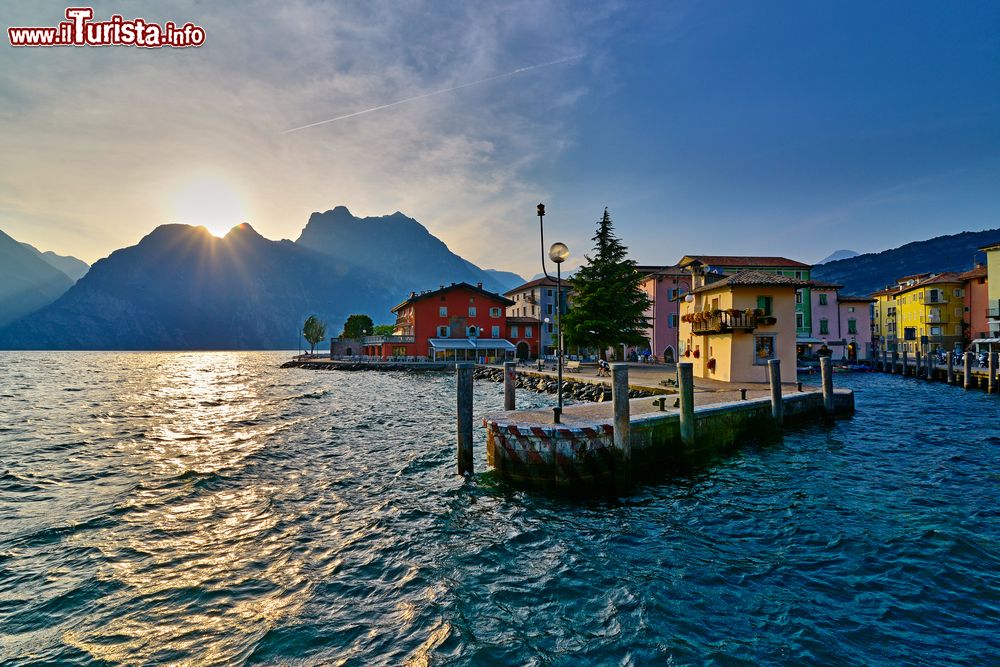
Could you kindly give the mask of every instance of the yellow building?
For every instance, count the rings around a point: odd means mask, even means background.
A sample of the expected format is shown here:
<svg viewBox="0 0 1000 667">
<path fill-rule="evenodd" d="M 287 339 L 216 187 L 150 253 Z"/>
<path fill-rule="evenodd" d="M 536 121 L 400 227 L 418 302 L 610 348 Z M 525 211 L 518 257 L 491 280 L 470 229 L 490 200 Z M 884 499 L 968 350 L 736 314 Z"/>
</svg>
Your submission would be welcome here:
<svg viewBox="0 0 1000 667">
<path fill-rule="evenodd" d="M 955 273 L 927 274 L 900 279 L 899 289 L 895 294 L 897 339 L 900 351 L 922 354 L 940 349 L 961 349 L 963 344 L 964 298 L 964 281 Z"/>
<path fill-rule="evenodd" d="M 870 296 L 874 299 L 872 330 L 873 350 L 880 352 L 884 351 L 888 353 L 899 350 L 897 332 L 897 311 L 896 296 L 900 289 L 898 285 L 874 293 Z"/>
<path fill-rule="evenodd" d="M 782 379 L 787 382 L 796 382 L 796 290 L 808 284 L 803 280 L 751 270 L 745 270 L 708 283 L 704 274 L 692 273 L 694 287 L 680 305 L 680 360 L 693 363 L 695 377 L 731 382 L 767 382 L 767 360 L 783 360 Z"/>
<path fill-rule="evenodd" d="M 1000 337 L 1000 242 L 980 248 L 987 254 L 987 275 L 988 297 L 987 317 L 990 337 Z"/>
</svg>

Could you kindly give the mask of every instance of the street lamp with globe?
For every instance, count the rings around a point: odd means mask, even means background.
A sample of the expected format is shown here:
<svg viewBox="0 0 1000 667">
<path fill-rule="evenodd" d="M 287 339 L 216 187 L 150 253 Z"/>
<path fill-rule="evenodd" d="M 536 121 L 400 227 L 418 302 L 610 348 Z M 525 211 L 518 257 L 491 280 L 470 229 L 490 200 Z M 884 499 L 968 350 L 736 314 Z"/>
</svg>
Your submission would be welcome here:
<svg viewBox="0 0 1000 667">
<path fill-rule="evenodd" d="M 557 270 L 556 318 L 557 338 L 557 407 L 553 409 L 554 423 L 560 423 L 561 414 L 563 409 L 563 353 L 564 349 L 563 332 L 561 325 L 562 298 L 561 281 L 561 265 L 569 257 L 569 249 L 564 243 L 556 242 L 549 247 L 548 255 L 549 259 L 556 264 Z M 537 207 L 537 214 L 539 219 L 543 274 L 551 281 L 551 277 L 547 272 L 544 257 L 545 250 L 543 220 L 545 213 L 545 206 L 541 202 Z"/>
</svg>

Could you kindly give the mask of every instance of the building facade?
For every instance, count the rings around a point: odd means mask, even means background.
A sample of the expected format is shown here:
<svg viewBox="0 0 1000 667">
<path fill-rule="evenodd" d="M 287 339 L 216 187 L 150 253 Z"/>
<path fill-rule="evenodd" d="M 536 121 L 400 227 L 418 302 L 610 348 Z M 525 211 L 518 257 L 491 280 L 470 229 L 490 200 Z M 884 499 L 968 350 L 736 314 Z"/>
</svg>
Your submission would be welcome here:
<svg viewBox="0 0 1000 667">
<path fill-rule="evenodd" d="M 538 357 L 540 349 L 541 322 L 537 318 L 529 317 L 511 316 L 507 315 L 507 338 L 515 347 L 515 357 L 519 359 L 534 359 Z"/>
<path fill-rule="evenodd" d="M 782 275 L 746 270 L 710 281 L 714 275 L 694 274 L 690 302 L 686 298 L 681 302 L 680 335 L 681 361 L 692 362 L 695 376 L 729 382 L 766 382 L 768 378 L 767 364 L 770 359 L 782 359 L 782 379 L 789 383 L 797 380 L 796 347 L 796 293 L 805 286 L 805 281 Z"/>
<path fill-rule="evenodd" d="M 876 353 L 886 352 L 890 354 L 901 349 L 898 345 L 897 334 L 897 316 L 896 295 L 899 290 L 899 286 L 891 286 L 870 295 L 873 300 L 872 323 L 872 340 L 873 348 Z"/>
<path fill-rule="evenodd" d="M 906 277 L 895 297 L 897 308 L 897 341 L 900 350 L 920 354 L 942 350 L 964 349 L 964 310 L 965 304 L 964 283 L 956 272 Z"/>
<path fill-rule="evenodd" d="M 691 278 L 689 272 L 677 266 L 638 266 L 637 268 L 644 276 L 641 286 L 652 303 L 646 314 L 651 326 L 646 330 L 650 353 L 653 357 L 665 363 L 673 363 L 677 360 L 679 345 L 679 336 L 680 298 L 690 290 Z"/>
<path fill-rule="evenodd" d="M 986 266 L 981 265 L 969 271 L 959 274 L 958 278 L 962 281 L 964 290 L 964 336 L 966 345 L 977 339 L 991 338 L 990 331 L 989 308 L 989 294 L 988 271 Z"/>
<path fill-rule="evenodd" d="M 389 336 L 370 336 L 363 339 L 362 355 L 382 359 L 405 358 L 426 358 L 434 360 L 483 360 L 489 363 L 512 356 L 517 348 L 505 337 L 509 332 L 506 311 L 513 302 L 502 296 L 483 289 L 481 283 L 474 286 L 464 282 L 419 293 L 413 292 L 407 299 L 391 310 L 397 317 L 393 334 Z"/>
<path fill-rule="evenodd" d="M 808 338 L 798 337 L 798 353 L 800 357 L 814 355 L 824 344 L 833 351 L 833 358 L 854 361 L 871 358 L 872 353 L 872 339 L 873 335 L 872 304 L 874 299 L 870 297 L 844 295 L 840 293 L 842 286 L 830 283 L 810 281 L 812 327 L 811 334 Z"/>
<path fill-rule="evenodd" d="M 1000 337 L 1000 242 L 980 248 L 987 254 L 987 273 L 988 301 L 986 310 L 988 330 L 990 338 Z"/>
<path fill-rule="evenodd" d="M 505 293 L 506 297 L 513 303 L 505 309 L 508 317 L 524 317 L 537 319 L 539 323 L 539 354 L 550 356 L 555 354 L 557 343 L 556 315 L 557 280 L 543 277 L 528 282 Z M 571 295 L 571 281 L 562 280 L 562 309 L 565 314 Z"/>
</svg>

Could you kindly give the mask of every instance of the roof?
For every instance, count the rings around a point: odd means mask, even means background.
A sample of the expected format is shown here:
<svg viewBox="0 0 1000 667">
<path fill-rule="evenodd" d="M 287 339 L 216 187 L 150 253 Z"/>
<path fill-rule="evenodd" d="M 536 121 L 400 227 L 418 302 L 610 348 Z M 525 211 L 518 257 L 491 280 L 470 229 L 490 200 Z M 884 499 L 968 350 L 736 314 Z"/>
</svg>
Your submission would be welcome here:
<svg viewBox="0 0 1000 667">
<path fill-rule="evenodd" d="M 889 286 L 887 288 L 873 292 L 870 296 L 874 297 L 891 295 L 897 294 L 901 289 L 897 286 Z"/>
<path fill-rule="evenodd" d="M 684 268 L 693 264 L 698 264 L 712 266 L 757 268 L 767 268 L 774 267 L 810 269 L 810 265 L 783 257 L 763 256 L 718 256 L 696 255 L 685 255 L 678 263 L 679 268 Z"/>
<path fill-rule="evenodd" d="M 852 295 L 838 295 L 837 299 L 839 303 L 840 302 L 865 302 L 870 303 L 876 300 L 868 296 Z"/>
<path fill-rule="evenodd" d="M 543 276 L 543 277 L 532 280 L 509 290 L 504 293 L 506 295 L 517 293 L 525 290 L 540 286 L 545 287 L 557 287 L 557 280 L 554 278 L 548 278 Z M 564 287 L 572 285 L 572 280 L 569 278 L 563 278 L 562 281 Z"/>
<path fill-rule="evenodd" d="M 952 272 L 937 274 L 929 274 L 929 277 L 919 281 L 910 286 L 904 286 L 899 291 L 900 294 L 919 289 L 928 286 L 938 284 L 960 283 L 964 281 L 959 278 L 959 274 Z"/>
<path fill-rule="evenodd" d="M 504 339 L 457 338 L 430 338 L 428 341 L 431 347 L 438 350 L 447 349 L 486 350 L 494 350 L 498 349 L 509 350 L 515 350 L 516 348 L 511 342 Z"/>
<path fill-rule="evenodd" d="M 962 281 L 972 280 L 980 278 L 986 278 L 988 273 L 986 266 L 979 266 L 975 268 L 958 275 L 958 279 Z"/>
<path fill-rule="evenodd" d="M 814 280 L 809 280 L 810 287 L 820 290 L 838 290 L 843 288 L 843 285 L 820 281 Z"/>
<path fill-rule="evenodd" d="M 1000 250 L 1000 239 L 996 242 L 979 248 L 979 250 L 983 251 Z"/>
<path fill-rule="evenodd" d="M 785 276 L 776 275 L 761 271 L 743 270 L 734 274 L 692 290 L 693 294 L 723 288 L 750 286 L 784 286 L 792 288 L 807 287 L 810 283 L 806 281 Z"/>
<path fill-rule="evenodd" d="M 903 277 L 897 278 L 896 282 L 901 284 L 906 282 L 910 280 L 918 280 L 928 276 L 934 275 L 929 272 L 925 272 L 921 273 L 909 275 Z"/>
<path fill-rule="evenodd" d="M 540 324 L 540 320 L 537 318 L 517 316 L 517 317 L 508 316 L 506 320 L 508 324 Z"/>
<path fill-rule="evenodd" d="M 641 273 L 648 275 L 646 276 L 659 275 L 669 275 L 686 276 L 689 274 L 680 267 L 676 265 L 636 265 L 636 269 Z"/>
<path fill-rule="evenodd" d="M 443 286 L 436 290 L 425 291 L 420 293 L 411 292 L 410 297 L 391 309 L 391 312 L 396 312 L 407 305 L 421 300 L 442 294 L 455 289 L 466 289 L 473 292 L 481 294 L 496 301 L 505 306 L 513 305 L 515 302 L 499 294 L 484 289 L 480 286 L 473 285 L 463 282 L 458 283 L 453 283 L 448 286 Z"/>
</svg>

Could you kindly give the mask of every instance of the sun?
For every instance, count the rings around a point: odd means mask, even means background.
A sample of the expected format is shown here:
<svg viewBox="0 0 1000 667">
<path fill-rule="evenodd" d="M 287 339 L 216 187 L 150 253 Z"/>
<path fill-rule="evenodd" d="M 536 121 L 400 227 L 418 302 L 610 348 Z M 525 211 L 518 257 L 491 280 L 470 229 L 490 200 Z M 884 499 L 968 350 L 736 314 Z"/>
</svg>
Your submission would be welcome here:
<svg viewBox="0 0 1000 667">
<path fill-rule="evenodd" d="M 248 207 L 238 188 L 222 175 L 204 174 L 190 178 L 181 183 L 170 198 L 170 221 L 199 226 L 204 226 L 215 236 L 223 236 L 234 226 L 246 221 L 248 217 Z"/>
</svg>

